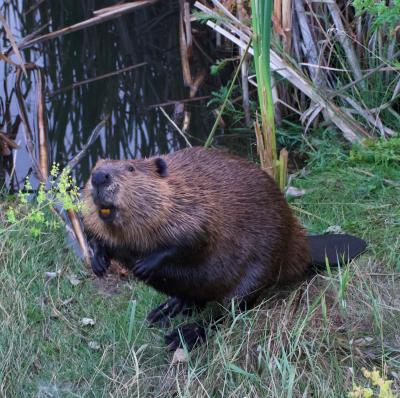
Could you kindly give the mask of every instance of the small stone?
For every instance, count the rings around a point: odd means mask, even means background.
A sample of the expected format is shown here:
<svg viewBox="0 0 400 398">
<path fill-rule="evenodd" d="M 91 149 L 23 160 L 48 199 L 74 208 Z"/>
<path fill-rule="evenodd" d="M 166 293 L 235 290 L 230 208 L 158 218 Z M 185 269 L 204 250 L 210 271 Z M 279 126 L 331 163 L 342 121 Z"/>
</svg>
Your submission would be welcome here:
<svg viewBox="0 0 400 398">
<path fill-rule="evenodd" d="M 95 341 L 90 341 L 88 344 L 89 347 L 94 350 L 99 350 L 101 348 L 99 343 Z"/>
<path fill-rule="evenodd" d="M 300 197 L 306 194 L 306 190 L 305 189 L 301 189 L 291 186 L 290 186 L 286 189 L 285 194 L 285 196 L 288 197 Z"/>
<path fill-rule="evenodd" d="M 91 318 L 85 318 L 87 317 L 81 319 L 81 321 L 82 325 L 87 326 L 94 326 L 96 322 L 95 321 L 95 320 Z"/>
</svg>

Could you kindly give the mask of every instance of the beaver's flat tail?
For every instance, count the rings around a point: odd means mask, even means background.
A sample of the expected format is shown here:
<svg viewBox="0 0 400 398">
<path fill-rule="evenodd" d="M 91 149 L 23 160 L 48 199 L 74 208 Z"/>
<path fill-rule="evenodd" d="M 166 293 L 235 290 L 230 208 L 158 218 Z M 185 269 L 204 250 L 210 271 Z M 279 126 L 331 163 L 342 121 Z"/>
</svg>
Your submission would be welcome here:
<svg viewBox="0 0 400 398">
<path fill-rule="evenodd" d="M 313 266 L 320 267 L 326 267 L 326 261 L 328 261 L 330 266 L 342 265 L 349 262 L 366 250 L 367 244 L 364 240 L 347 234 L 333 234 L 331 235 L 312 235 L 308 236 L 309 246 L 310 244 L 311 263 Z"/>
</svg>

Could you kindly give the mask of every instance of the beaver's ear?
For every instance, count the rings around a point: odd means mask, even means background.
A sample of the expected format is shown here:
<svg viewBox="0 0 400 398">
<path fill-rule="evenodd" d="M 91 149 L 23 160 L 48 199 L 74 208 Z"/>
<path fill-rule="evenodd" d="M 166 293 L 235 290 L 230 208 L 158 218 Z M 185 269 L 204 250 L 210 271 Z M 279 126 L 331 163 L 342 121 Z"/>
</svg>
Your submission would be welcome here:
<svg viewBox="0 0 400 398">
<path fill-rule="evenodd" d="M 156 158 L 154 161 L 157 173 L 162 177 L 166 177 L 168 174 L 168 168 L 166 163 L 164 159 L 160 158 Z"/>
</svg>

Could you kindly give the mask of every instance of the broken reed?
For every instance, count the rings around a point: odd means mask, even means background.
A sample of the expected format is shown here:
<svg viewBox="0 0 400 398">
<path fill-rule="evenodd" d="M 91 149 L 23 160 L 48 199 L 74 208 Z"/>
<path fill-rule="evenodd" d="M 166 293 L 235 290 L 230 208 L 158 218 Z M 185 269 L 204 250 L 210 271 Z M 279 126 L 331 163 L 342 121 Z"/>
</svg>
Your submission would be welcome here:
<svg viewBox="0 0 400 398">
<path fill-rule="evenodd" d="M 252 13 L 253 41 L 254 60 L 256 72 L 258 97 L 261 115 L 261 126 L 258 120 L 255 121 L 255 130 L 257 141 L 257 147 L 260 158 L 261 167 L 276 180 L 281 189 L 285 189 L 286 169 L 287 156 L 282 156 L 278 159 L 277 155 L 276 140 L 276 133 L 274 115 L 274 105 L 272 95 L 270 57 L 271 26 L 272 14 L 273 0 L 251 0 Z"/>
</svg>

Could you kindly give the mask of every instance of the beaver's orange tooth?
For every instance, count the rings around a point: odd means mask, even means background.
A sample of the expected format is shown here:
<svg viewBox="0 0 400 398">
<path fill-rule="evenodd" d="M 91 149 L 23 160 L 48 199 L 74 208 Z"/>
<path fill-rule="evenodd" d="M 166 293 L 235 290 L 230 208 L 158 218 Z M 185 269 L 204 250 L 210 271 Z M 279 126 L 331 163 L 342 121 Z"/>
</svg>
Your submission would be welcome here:
<svg viewBox="0 0 400 398">
<path fill-rule="evenodd" d="M 110 215 L 111 211 L 110 209 L 106 208 L 102 208 L 101 210 L 100 208 L 100 213 L 103 215 L 107 216 Z"/>
</svg>

